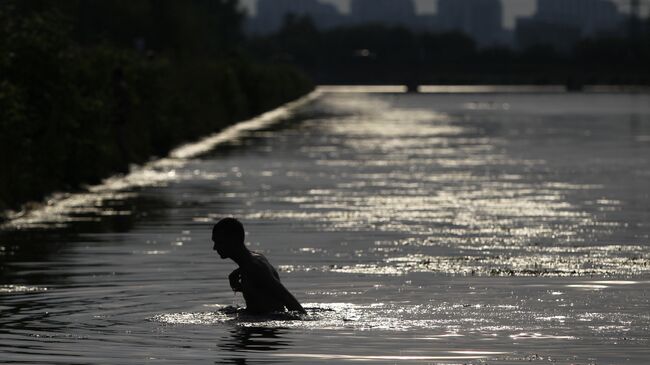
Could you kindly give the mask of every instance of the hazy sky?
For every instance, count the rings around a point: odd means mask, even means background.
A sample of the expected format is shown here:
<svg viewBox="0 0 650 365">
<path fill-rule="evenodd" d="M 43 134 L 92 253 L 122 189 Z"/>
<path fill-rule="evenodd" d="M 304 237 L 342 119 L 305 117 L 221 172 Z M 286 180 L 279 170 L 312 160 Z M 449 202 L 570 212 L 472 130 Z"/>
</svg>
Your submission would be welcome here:
<svg viewBox="0 0 650 365">
<path fill-rule="evenodd" d="M 502 0 L 505 10 L 505 26 L 512 29 L 516 17 L 524 15 L 529 15 L 533 13 L 535 9 L 535 0 Z M 435 0 L 415 0 L 418 11 L 422 13 L 430 13 L 434 12 L 435 5 Z M 349 5 L 349 0 L 320 0 L 323 2 L 331 3 L 337 5 L 342 11 L 347 12 Z M 240 0 L 244 5 L 254 13 L 254 6 L 255 0 Z M 624 4 L 628 2 L 625 0 L 614 0 L 620 4 Z M 625 6 L 621 6 L 621 10 L 625 10 Z"/>
</svg>

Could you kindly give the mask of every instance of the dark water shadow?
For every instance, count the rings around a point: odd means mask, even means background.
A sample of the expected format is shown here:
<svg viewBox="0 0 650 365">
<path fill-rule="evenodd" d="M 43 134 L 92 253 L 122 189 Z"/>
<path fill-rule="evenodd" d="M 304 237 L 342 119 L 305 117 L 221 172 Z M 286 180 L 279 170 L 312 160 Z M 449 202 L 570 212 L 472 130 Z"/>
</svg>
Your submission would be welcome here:
<svg viewBox="0 0 650 365">
<path fill-rule="evenodd" d="M 287 337 L 289 330 L 285 328 L 253 327 L 242 326 L 235 326 L 229 331 L 228 335 L 222 337 L 217 345 L 221 353 L 225 352 L 234 356 L 226 356 L 222 359 L 215 361 L 215 364 L 257 364 L 262 363 L 267 364 L 281 362 L 274 359 L 265 359 L 263 355 L 265 353 L 277 351 L 291 346 L 292 342 Z"/>
<path fill-rule="evenodd" d="M 76 243 L 94 243 L 99 244 L 105 240 L 99 235 L 109 233 L 122 233 L 130 231 L 140 222 L 146 220 L 165 220 L 173 203 L 162 196 L 151 194 L 144 195 L 137 191 L 132 191 L 128 198 L 120 199 L 109 199 L 102 202 L 100 206 L 76 207 L 79 211 L 68 214 L 65 222 L 46 221 L 33 227 L 9 228 L 0 230 L 0 285 L 17 284 L 42 285 L 60 285 L 68 282 L 66 270 L 52 270 L 54 265 L 59 268 L 66 266 L 59 254 Z M 55 263 L 52 267 L 49 263 Z"/>
</svg>

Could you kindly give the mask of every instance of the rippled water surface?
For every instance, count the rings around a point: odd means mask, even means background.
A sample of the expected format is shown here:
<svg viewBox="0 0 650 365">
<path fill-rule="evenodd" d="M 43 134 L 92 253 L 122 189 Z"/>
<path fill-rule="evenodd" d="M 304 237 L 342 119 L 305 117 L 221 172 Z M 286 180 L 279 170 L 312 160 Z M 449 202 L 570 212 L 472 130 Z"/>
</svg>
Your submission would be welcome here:
<svg viewBox="0 0 650 365">
<path fill-rule="evenodd" d="M 0 231 L 0 363 L 84 364 L 89 363 L 348 363 L 482 364 L 487 363 L 646 364 L 650 359 L 650 95 L 638 94 L 491 93 L 433 94 L 373 94 L 325 92 L 175 151 L 172 156 L 135 169 L 129 176 L 113 178 L 83 194 L 57 196 L 46 206 L 15 218 Z M 211 252 L 210 229 L 215 220 L 232 214 L 245 222 L 249 247 L 264 253 L 280 272 L 283 282 L 308 309 L 308 315 L 252 316 L 242 312 L 243 298 L 230 290 L 226 278 L 235 265 Z"/>
</svg>

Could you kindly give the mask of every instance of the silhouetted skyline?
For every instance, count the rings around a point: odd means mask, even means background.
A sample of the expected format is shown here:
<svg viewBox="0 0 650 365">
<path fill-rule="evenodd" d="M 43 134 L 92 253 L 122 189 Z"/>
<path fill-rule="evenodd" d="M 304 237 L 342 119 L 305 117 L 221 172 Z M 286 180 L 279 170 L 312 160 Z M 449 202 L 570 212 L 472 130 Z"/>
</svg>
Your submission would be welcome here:
<svg viewBox="0 0 650 365">
<path fill-rule="evenodd" d="M 536 0 L 502 0 L 503 6 L 503 24 L 505 29 L 512 29 L 515 27 L 517 18 L 520 17 L 530 16 L 535 12 L 536 6 Z M 434 14 L 436 7 L 436 0 L 414 0 L 416 13 L 421 15 L 426 14 Z M 350 8 L 350 0 L 318 0 L 324 4 L 335 5 L 340 12 L 347 14 Z M 257 0 L 239 0 L 242 4 L 252 16 L 256 13 L 256 8 L 255 4 Z M 626 13 L 629 11 L 629 0 L 613 0 L 621 12 Z M 641 15 L 648 16 L 650 12 L 650 4 L 646 3 L 641 9 Z M 289 0 L 301 2 L 305 0 Z"/>
<path fill-rule="evenodd" d="M 522 17 L 518 19 L 515 29 L 515 44 L 522 49 L 537 44 L 549 44 L 560 50 L 568 51 L 580 38 L 601 34 L 621 33 L 625 31 L 625 22 L 626 18 L 610 0 L 538 0 L 536 13 L 529 17 Z"/>
<path fill-rule="evenodd" d="M 504 26 L 507 0 L 427 0 L 427 4 L 435 4 L 435 13 L 425 12 L 421 1 L 413 0 L 349 0 L 347 12 L 342 12 L 341 8 L 322 0 L 257 0 L 255 16 L 250 17 L 247 28 L 253 34 L 267 34 L 279 29 L 286 14 L 309 15 L 318 29 L 328 29 L 340 26 L 376 23 L 392 26 L 399 25 L 415 31 L 434 32 L 460 31 L 474 39 L 479 47 L 501 45 L 525 47 L 535 44 L 542 43 L 554 45 L 558 49 L 564 49 L 582 37 L 603 34 L 625 33 L 625 23 L 627 18 L 613 0 L 535 0 L 534 13 L 516 18 L 515 29 L 509 29 Z"/>
</svg>

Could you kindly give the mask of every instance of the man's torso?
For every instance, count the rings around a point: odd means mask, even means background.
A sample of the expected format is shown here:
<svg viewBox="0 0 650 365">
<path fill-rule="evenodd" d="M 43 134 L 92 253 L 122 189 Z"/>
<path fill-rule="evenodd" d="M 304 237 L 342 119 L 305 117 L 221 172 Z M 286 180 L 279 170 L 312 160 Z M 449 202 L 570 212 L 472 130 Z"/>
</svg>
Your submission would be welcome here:
<svg viewBox="0 0 650 365">
<path fill-rule="evenodd" d="M 252 252 L 253 257 L 250 263 L 241 269 L 242 283 L 242 290 L 248 311 L 255 313 L 265 313 L 284 310 L 284 305 L 273 289 L 271 283 L 275 280 L 279 280 L 279 276 L 277 272 L 263 255 L 258 253 Z"/>
</svg>

